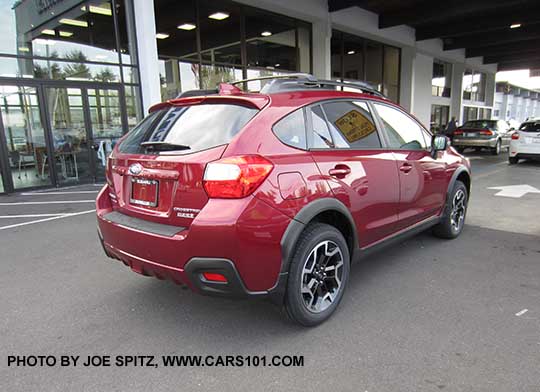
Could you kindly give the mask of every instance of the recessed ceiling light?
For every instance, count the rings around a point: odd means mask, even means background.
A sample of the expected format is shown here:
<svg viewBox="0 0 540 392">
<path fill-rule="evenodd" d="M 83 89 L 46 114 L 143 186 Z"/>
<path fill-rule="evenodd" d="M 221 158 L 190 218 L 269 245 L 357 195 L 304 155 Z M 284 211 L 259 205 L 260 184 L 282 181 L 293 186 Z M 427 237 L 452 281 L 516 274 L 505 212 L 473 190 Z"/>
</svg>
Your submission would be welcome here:
<svg viewBox="0 0 540 392">
<path fill-rule="evenodd" d="M 347 52 L 348 55 L 352 55 L 356 53 L 355 52 L 354 50 L 351 50 Z"/>
<path fill-rule="evenodd" d="M 112 16 L 112 12 L 110 8 L 101 6 L 96 6 L 90 5 L 89 7 L 89 11 L 92 13 L 104 15 L 108 16 Z"/>
<path fill-rule="evenodd" d="M 517 23 L 510 25 L 510 28 L 513 29 L 521 27 L 521 23 Z"/>
<path fill-rule="evenodd" d="M 41 31 L 42 34 L 55 36 L 56 34 L 54 30 L 50 29 L 45 29 Z"/>
<path fill-rule="evenodd" d="M 179 29 L 180 29 L 188 31 L 192 30 L 196 28 L 196 25 L 191 23 L 185 23 L 178 26 L 176 27 Z"/>
<path fill-rule="evenodd" d="M 157 33 L 156 36 L 157 39 L 165 39 L 169 38 L 169 34 L 163 33 Z"/>
<path fill-rule="evenodd" d="M 63 31 L 59 31 L 59 35 L 62 37 L 69 37 L 73 36 L 74 33 L 73 32 Z"/>
<path fill-rule="evenodd" d="M 272 35 L 273 34 L 269 31 L 263 31 L 261 34 L 261 36 L 267 37 Z"/>
<path fill-rule="evenodd" d="M 87 28 L 88 27 L 88 23 L 87 21 L 72 19 L 64 18 L 59 21 L 61 24 L 65 24 L 79 27 L 83 27 Z"/>
<path fill-rule="evenodd" d="M 221 12 L 216 12 L 208 16 L 208 18 L 216 20 L 223 20 L 229 18 L 229 13 Z"/>
<path fill-rule="evenodd" d="M 275 67 L 279 67 L 280 65 L 280 63 L 276 63 L 275 66 Z"/>
</svg>

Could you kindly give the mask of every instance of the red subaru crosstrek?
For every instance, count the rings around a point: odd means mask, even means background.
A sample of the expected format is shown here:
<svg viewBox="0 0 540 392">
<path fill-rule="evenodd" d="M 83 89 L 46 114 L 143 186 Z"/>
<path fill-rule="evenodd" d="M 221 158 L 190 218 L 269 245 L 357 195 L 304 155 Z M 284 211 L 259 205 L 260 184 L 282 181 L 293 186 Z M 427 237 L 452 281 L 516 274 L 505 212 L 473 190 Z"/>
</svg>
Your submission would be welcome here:
<svg viewBox="0 0 540 392">
<path fill-rule="evenodd" d="M 316 80 L 307 74 L 272 79 L 259 93 L 245 93 L 235 84 L 223 84 L 215 91 L 191 91 L 178 98 L 154 106 L 147 117 L 117 144 L 107 163 L 107 182 L 97 197 L 98 232 L 106 254 L 123 262 L 136 272 L 183 284 L 202 294 L 241 297 L 267 297 L 284 306 L 291 318 L 302 325 L 316 325 L 329 317 L 339 304 L 348 281 L 351 262 L 390 242 L 429 228 L 439 237 L 456 238 L 463 228 L 471 182 L 469 162 L 450 147 L 445 136 L 432 136 L 413 116 L 365 85 Z M 337 91 L 353 88 L 362 92 Z"/>
</svg>

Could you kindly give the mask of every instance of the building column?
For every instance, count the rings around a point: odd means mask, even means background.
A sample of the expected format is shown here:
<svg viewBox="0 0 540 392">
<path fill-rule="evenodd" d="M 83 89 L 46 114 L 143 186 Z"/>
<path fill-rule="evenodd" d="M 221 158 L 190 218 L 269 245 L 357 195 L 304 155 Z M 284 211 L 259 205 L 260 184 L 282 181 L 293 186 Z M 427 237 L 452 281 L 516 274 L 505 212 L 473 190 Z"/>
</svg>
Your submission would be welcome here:
<svg viewBox="0 0 540 392">
<path fill-rule="evenodd" d="M 494 105 L 495 99 L 496 85 L 496 81 L 495 74 L 493 73 L 486 73 L 486 83 L 485 102 L 486 106 L 490 106 L 493 107 Z"/>
<path fill-rule="evenodd" d="M 400 81 L 400 92 L 399 101 L 400 105 L 408 111 L 412 113 L 413 107 L 414 83 L 415 83 L 414 70 L 416 52 L 415 48 L 407 46 L 401 49 L 401 58 Z"/>
<path fill-rule="evenodd" d="M 330 18 L 312 23 L 312 45 L 313 51 L 312 55 L 313 69 L 313 75 L 318 78 L 327 79 L 331 79 L 331 40 L 332 30 Z"/>
<path fill-rule="evenodd" d="M 458 124 L 462 124 L 463 120 L 463 112 L 462 108 L 463 102 L 463 76 L 465 69 L 465 64 L 454 63 L 452 69 L 452 78 L 451 97 L 450 118 L 455 117 Z"/>
<path fill-rule="evenodd" d="M 133 0 L 133 11 L 136 16 L 135 21 L 138 61 L 143 108 L 143 115 L 147 113 L 149 108 L 154 104 L 161 102 L 159 67 L 157 48 L 154 4 L 154 0 Z"/>
</svg>

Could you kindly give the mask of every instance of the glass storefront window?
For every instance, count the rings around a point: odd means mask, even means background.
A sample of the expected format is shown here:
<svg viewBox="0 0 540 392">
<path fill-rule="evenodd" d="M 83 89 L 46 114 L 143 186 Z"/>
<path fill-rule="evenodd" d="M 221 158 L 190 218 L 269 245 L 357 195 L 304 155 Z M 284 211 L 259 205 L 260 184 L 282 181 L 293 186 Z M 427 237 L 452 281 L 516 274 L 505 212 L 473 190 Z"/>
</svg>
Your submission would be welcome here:
<svg viewBox="0 0 540 392">
<path fill-rule="evenodd" d="M 0 31 L 2 38 L 0 45 L 0 75 L 6 77 L 15 77 L 113 82 L 122 82 L 120 70 L 120 65 L 133 63 L 128 52 L 126 10 L 123 0 L 117 0 L 114 10 L 112 0 L 64 1 L 51 2 L 35 1 L 14 1 L 0 0 Z M 119 41 L 124 44 L 117 46 L 117 30 Z M 17 55 L 16 59 L 5 55 Z M 138 82 L 135 78 L 126 82 Z M 114 27 L 116 18 L 118 29 Z"/>
<path fill-rule="evenodd" d="M 292 71 L 296 71 L 298 67 L 297 60 L 295 21 L 291 18 L 275 15 L 258 9 L 250 8 L 246 12 L 246 33 L 247 63 L 248 67 L 258 67 L 272 69 L 280 69 Z"/>
<path fill-rule="evenodd" d="M 444 133 L 444 131 L 448 125 L 449 117 L 449 113 L 450 107 L 445 105 L 431 105 L 431 112 L 430 131 L 434 134 Z"/>
<path fill-rule="evenodd" d="M 463 75 L 463 83 L 462 81 L 463 89 L 463 99 L 467 100 L 471 100 L 473 87 L 473 71 L 469 69 L 466 69 Z"/>
<path fill-rule="evenodd" d="M 365 54 L 366 58 L 366 74 L 365 81 L 369 83 L 373 86 L 380 91 L 382 91 L 383 67 L 383 45 L 372 41 L 367 41 L 366 46 L 366 50 Z"/>
<path fill-rule="evenodd" d="M 394 47 L 334 30 L 332 33 L 331 46 L 331 69 L 332 77 L 344 81 L 353 81 L 357 80 L 367 82 L 395 102 L 399 102 L 400 62 L 400 57 L 401 53 L 399 48 Z"/>
<path fill-rule="evenodd" d="M 389 46 L 384 46 L 384 58 L 383 81 L 383 94 L 387 96 L 391 100 L 395 102 L 399 102 L 399 92 L 400 70 L 400 49 Z"/>
<path fill-rule="evenodd" d="M 486 87 L 486 74 L 467 69 L 464 74 L 463 79 L 463 99 L 468 100 L 481 102 L 485 101 Z"/>
<path fill-rule="evenodd" d="M 45 133 L 41 120 L 37 94 L 35 87 L 17 86 L 0 86 L 0 106 L 8 154 L 9 167 L 11 171 L 14 189 L 18 189 L 51 184 L 46 150 Z"/>
<path fill-rule="evenodd" d="M 201 88 L 204 89 L 211 89 L 216 87 L 220 83 L 226 82 L 230 82 L 236 80 L 240 80 L 242 77 L 242 70 L 238 68 L 231 67 L 218 65 L 207 65 L 203 64 L 200 68 L 199 71 L 202 83 Z"/>
<path fill-rule="evenodd" d="M 364 69 L 365 57 L 364 50 L 365 40 L 361 39 L 361 38 L 349 35 L 344 35 L 343 41 L 344 49 L 343 59 L 344 77 L 345 79 L 362 80 L 364 79 Z"/>
<path fill-rule="evenodd" d="M 437 60 L 434 60 L 433 66 L 432 83 L 432 96 L 451 97 L 452 68 L 452 64 Z"/>
<path fill-rule="evenodd" d="M 241 21 L 241 15 L 240 6 L 234 3 L 225 1 L 205 0 L 199 0 L 199 23 L 202 61 L 212 63 L 233 64 L 242 65 L 241 54 L 241 33 L 240 29 Z"/>
<path fill-rule="evenodd" d="M 160 61 L 161 90 L 163 99 L 169 99 L 184 91 L 197 88 L 213 88 L 220 82 L 242 79 L 247 74 L 253 74 L 257 68 L 263 74 L 280 74 L 288 72 L 311 72 L 311 25 L 295 19 L 229 1 L 191 0 L 181 2 L 170 0 L 155 0 L 158 53 Z M 259 89 L 260 84 L 248 87 Z"/>
</svg>

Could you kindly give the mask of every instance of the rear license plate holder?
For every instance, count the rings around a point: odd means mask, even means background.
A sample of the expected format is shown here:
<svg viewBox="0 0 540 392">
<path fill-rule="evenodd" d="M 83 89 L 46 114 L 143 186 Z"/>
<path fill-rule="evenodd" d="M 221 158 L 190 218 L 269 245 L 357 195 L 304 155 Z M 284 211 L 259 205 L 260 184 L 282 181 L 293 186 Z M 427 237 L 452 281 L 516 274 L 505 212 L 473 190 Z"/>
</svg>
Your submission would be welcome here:
<svg viewBox="0 0 540 392">
<path fill-rule="evenodd" d="M 159 184 L 158 180 L 143 178 L 133 177 L 131 178 L 130 201 L 131 204 L 143 206 L 148 207 L 156 207 L 158 204 Z"/>
</svg>

